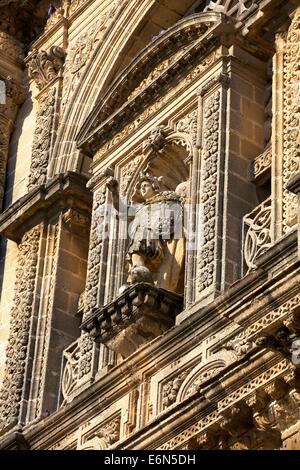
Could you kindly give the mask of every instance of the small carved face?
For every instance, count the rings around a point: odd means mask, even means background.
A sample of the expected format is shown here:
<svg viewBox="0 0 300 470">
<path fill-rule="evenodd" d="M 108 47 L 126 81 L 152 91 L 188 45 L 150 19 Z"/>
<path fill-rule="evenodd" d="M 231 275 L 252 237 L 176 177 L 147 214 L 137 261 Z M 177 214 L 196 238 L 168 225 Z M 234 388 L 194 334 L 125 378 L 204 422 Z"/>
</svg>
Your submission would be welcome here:
<svg viewBox="0 0 300 470">
<path fill-rule="evenodd" d="M 142 197 L 146 200 L 149 199 L 155 195 L 155 190 L 154 190 L 152 185 L 149 181 L 145 180 L 146 181 L 142 181 L 140 188 L 140 192 Z"/>
</svg>

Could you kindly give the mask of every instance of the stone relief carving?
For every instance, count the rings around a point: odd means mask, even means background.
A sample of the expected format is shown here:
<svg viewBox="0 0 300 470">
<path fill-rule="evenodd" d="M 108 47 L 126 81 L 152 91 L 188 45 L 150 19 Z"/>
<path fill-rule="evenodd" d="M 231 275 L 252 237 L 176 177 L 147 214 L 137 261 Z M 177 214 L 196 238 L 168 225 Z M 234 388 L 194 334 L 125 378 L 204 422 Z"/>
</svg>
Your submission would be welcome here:
<svg viewBox="0 0 300 470">
<path fill-rule="evenodd" d="M 98 284 L 100 264 L 103 242 L 103 238 L 105 234 L 105 213 L 106 191 L 106 187 L 104 186 L 95 192 L 94 199 L 92 217 L 91 225 L 90 244 L 88 262 L 86 289 L 86 312 L 88 312 L 97 305 Z"/>
<path fill-rule="evenodd" d="M 3 90 L 1 88 L 0 111 L 0 209 L 2 206 L 6 175 L 6 168 L 9 144 L 14 122 L 17 114 L 18 107 L 24 102 L 26 94 L 26 88 L 14 80 L 11 76 L 3 77 L 3 79 L 0 74 L 0 78 Z M 2 92 L 6 94 L 2 97 Z"/>
<path fill-rule="evenodd" d="M 126 195 L 128 188 L 137 169 L 143 160 L 143 156 L 141 155 L 137 155 L 139 156 L 135 156 L 133 160 L 132 160 L 123 167 L 121 171 L 120 195 L 123 197 Z"/>
<path fill-rule="evenodd" d="M 45 29 L 45 32 L 49 31 L 54 25 L 58 23 L 59 20 L 65 16 L 65 11 L 63 7 L 59 7 L 51 14 L 47 21 Z"/>
<path fill-rule="evenodd" d="M 255 159 L 253 165 L 253 176 L 252 174 L 253 179 L 257 179 L 264 173 L 269 169 L 271 168 L 272 160 L 272 150 L 270 146 L 264 151 L 264 152 L 257 157 Z"/>
<path fill-rule="evenodd" d="M 245 337 L 249 339 L 255 337 L 256 333 L 261 333 L 264 329 L 272 325 L 277 323 L 281 320 L 282 321 L 289 315 L 290 315 L 293 310 L 296 309 L 300 301 L 300 294 L 297 294 L 292 298 L 283 303 L 282 305 L 270 312 L 265 313 L 262 318 L 261 318 L 248 327 L 245 331 Z"/>
<path fill-rule="evenodd" d="M 286 187 L 291 177 L 300 170 L 300 152 L 299 148 L 300 138 L 300 106 L 299 93 L 300 73 L 299 69 L 300 53 L 300 49 L 299 45 L 300 39 L 300 8 L 298 8 L 293 17 L 292 22 L 287 34 L 284 57 L 283 82 L 283 97 L 284 101 L 283 124 L 284 129 L 283 134 L 283 184 L 284 188 L 283 193 L 283 218 L 284 232 L 288 231 L 289 227 L 296 223 L 296 216 L 297 200 L 296 196 L 288 191 Z"/>
<path fill-rule="evenodd" d="M 144 90 L 158 77 L 170 66 L 182 55 L 183 55 L 187 48 L 186 46 L 179 51 L 178 51 L 170 57 L 167 59 L 163 61 L 152 71 L 150 73 L 130 94 L 127 99 L 127 102 L 131 101 L 134 98 L 138 95 Z"/>
<path fill-rule="evenodd" d="M 215 375 L 226 366 L 229 361 L 230 355 L 225 351 L 223 354 L 224 358 L 219 357 L 214 355 L 207 360 L 200 363 L 192 369 L 183 382 L 178 392 L 176 399 L 177 402 L 180 402 L 194 394 L 199 392 L 200 388 L 207 380 Z"/>
<path fill-rule="evenodd" d="M 84 315 L 89 313 L 98 305 L 98 289 L 101 257 L 105 233 L 105 217 L 106 187 L 104 186 L 94 193 L 94 197 L 90 237 L 90 246 L 88 260 L 87 276 L 85 292 Z M 79 381 L 92 372 L 94 355 L 96 346 L 89 334 L 83 333 L 79 339 L 68 348 L 64 352 L 66 363 L 62 375 L 62 393 L 64 400 L 68 400 L 77 386 Z"/>
<path fill-rule="evenodd" d="M 35 286 L 40 239 L 41 227 L 36 227 L 25 234 L 19 246 L 18 262 L 16 270 L 16 277 L 14 303 L 11 313 L 11 325 L 6 354 L 5 373 L 1 393 L 0 404 L 1 428 L 5 427 L 18 418 L 23 387 L 28 345 L 29 341 L 32 318 L 33 298 Z"/>
<path fill-rule="evenodd" d="M 112 148 L 122 141 L 142 124 L 145 120 L 163 107 L 177 92 L 185 87 L 190 83 L 197 78 L 219 57 L 221 53 L 220 49 L 217 49 L 206 57 L 183 79 L 169 91 L 162 97 L 158 98 L 156 102 L 148 107 L 132 122 L 127 125 L 107 143 L 97 151 L 95 158 L 97 161 Z"/>
<path fill-rule="evenodd" d="M 77 384 L 79 376 L 78 367 L 79 362 L 80 358 L 80 347 L 79 340 L 77 340 L 64 350 L 63 354 L 63 358 L 65 362 L 62 375 L 61 382 L 61 392 L 63 400 L 63 403 L 70 397 Z M 85 354 L 90 354 L 87 350 Z"/>
<path fill-rule="evenodd" d="M 86 0 L 65 0 L 64 4 L 65 8 L 68 4 L 68 12 L 70 16 L 81 6 L 84 5 L 85 2 L 86 4 Z"/>
<path fill-rule="evenodd" d="M 271 198 L 269 198 L 254 209 L 251 213 L 244 216 L 243 219 L 245 238 L 244 239 L 244 258 L 249 271 L 257 267 L 255 263 L 256 259 L 268 250 L 272 246 L 271 233 L 271 216 L 272 202 Z"/>
<path fill-rule="evenodd" d="M 247 13 L 252 10 L 251 6 L 257 8 L 257 5 L 254 0 L 249 1 L 247 0 L 218 0 L 212 1 L 214 0 L 208 0 L 207 5 L 204 9 L 204 11 L 212 11 L 221 12 L 226 14 L 230 16 L 234 16 L 239 17 L 243 14 Z"/>
<path fill-rule="evenodd" d="M 269 369 L 269 370 L 252 379 L 252 382 L 242 386 L 222 400 L 218 401 L 218 409 L 214 410 L 203 417 L 196 423 L 181 431 L 176 436 L 160 446 L 159 449 L 164 450 L 173 450 L 177 448 L 192 439 L 198 438 L 201 434 L 210 431 L 209 427 L 212 426 L 212 432 L 216 425 L 223 423 L 225 427 L 230 425 L 230 415 L 233 417 L 237 413 L 245 406 L 241 401 L 243 400 L 247 401 L 251 397 L 253 393 L 257 393 L 258 389 L 265 386 L 268 382 L 273 380 L 281 373 L 286 373 L 289 369 L 288 361 L 284 360 Z M 201 438 L 198 443 L 204 444 L 203 443 L 206 439 Z M 225 421 L 221 420 L 224 415 Z"/>
<path fill-rule="evenodd" d="M 112 24 L 114 20 L 121 12 L 129 0 L 122 1 L 116 0 L 110 6 L 95 23 L 91 25 L 88 32 L 86 32 L 73 43 L 70 44 L 68 51 L 65 67 L 63 91 L 62 107 L 64 108 L 69 99 L 70 96 L 74 91 L 84 70 L 84 67 L 90 58 L 93 52 L 102 41 L 107 30 Z M 69 15 L 73 14 L 76 10 L 83 2 L 83 0 L 76 0 L 71 3 L 69 10 Z"/>
<path fill-rule="evenodd" d="M 220 115 L 220 91 L 215 91 L 212 96 L 207 99 L 204 104 L 203 143 L 203 151 L 202 155 L 203 161 L 201 172 L 201 202 L 203 205 L 203 228 L 202 245 L 200 251 L 198 264 L 197 287 L 199 293 L 213 284 L 215 267 L 214 268 L 215 240 L 216 208 L 217 178 L 218 159 L 219 149 Z"/>
<path fill-rule="evenodd" d="M 47 85 L 61 74 L 65 58 L 65 53 L 63 49 L 57 46 L 51 47 L 49 52 L 43 51 L 33 50 L 28 59 L 27 63 L 29 78 L 34 80 L 37 86 L 40 91 Z"/>
<path fill-rule="evenodd" d="M 53 126 L 54 114 L 56 99 L 56 88 L 52 88 L 41 97 L 39 103 L 39 107 L 36 119 L 36 125 L 32 147 L 32 153 L 30 171 L 28 186 L 28 190 L 30 190 L 45 183 L 47 178 L 47 173 L 49 158 L 51 150 L 51 142 L 53 131 Z"/>
<path fill-rule="evenodd" d="M 190 136 L 192 140 L 194 146 L 196 146 L 198 129 L 197 123 L 198 121 L 198 110 L 196 109 L 189 113 L 184 117 L 177 123 L 177 131 L 180 132 L 184 132 Z"/>
<path fill-rule="evenodd" d="M 117 417 L 108 422 L 95 431 L 93 433 L 87 440 L 80 445 L 78 450 L 106 450 L 110 448 L 113 444 L 119 440 L 120 436 L 120 427 L 121 417 L 117 415 Z"/>
<path fill-rule="evenodd" d="M 162 399 L 163 409 L 167 408 L 174 403 L 175 403 L 177 396 L 179 390 L 184 380 L 188 374 L 188 371 L 184 371 L 181 373 L 173 379 L 168 381 L 163 385 L 162 390 Z"/>
</svg>

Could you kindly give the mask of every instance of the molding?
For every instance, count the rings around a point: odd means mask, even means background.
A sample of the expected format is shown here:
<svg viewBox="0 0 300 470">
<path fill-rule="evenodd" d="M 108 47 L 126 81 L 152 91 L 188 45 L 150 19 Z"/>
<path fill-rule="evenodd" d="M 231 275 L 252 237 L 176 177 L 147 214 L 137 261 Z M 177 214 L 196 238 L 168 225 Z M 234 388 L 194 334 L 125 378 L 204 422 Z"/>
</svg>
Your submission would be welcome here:
<svg viewBox="0 0 300 470">
<path fill-rule="evenodd" d="M 18 200 L 0 215 L 0 234 L 5 237 L 17 242 L 21 240 L 23 234 L 31 227 L 37 224 L 39 220 L 42 220 L 61 212 L 63 209 L 76 207 L 90 212 L 92 205 L 92 194 L 86 187 L 87 177 L 74 172 L 68 172 L 55 177 L 47 183 L 33 190 Z"/>
<path fill-rule="evenodd" d="M 185 18 L 177 23 L 145 48 L 117 78 L 89 116 L 77 136 L 78 147 L 91 154 L 103 144 L 107 135 L 111 135 L 111 131 L 116 132 L 120 126 L 124 127 L 125 122 L 143 105 L 147 104 L 163 90 L 166 85 L 183 73 L 187 72 L 192 67 L 195 60 L 209 52 L 209 45 L 216 42 L 216 38 L 233 30 L 234 21 L 225 15 L 216 13 L 202 13 Z M 135 89 L 148 77 L 151 70 L 144 67 L 146 62 L 151 63 L 152 70 L 179 50 L 183 50 L 182 55 L 153 80 L 141 93 L 134 94 L 133 98 L 126 101 Z"/>
</svg>

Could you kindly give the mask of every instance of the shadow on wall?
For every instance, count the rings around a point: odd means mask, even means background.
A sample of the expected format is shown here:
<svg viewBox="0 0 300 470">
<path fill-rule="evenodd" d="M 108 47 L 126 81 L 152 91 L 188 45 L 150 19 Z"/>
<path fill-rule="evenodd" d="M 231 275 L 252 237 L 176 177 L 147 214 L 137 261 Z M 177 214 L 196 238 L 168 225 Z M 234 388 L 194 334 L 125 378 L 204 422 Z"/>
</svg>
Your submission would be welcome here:
<svg viewBox="0 0 300 470">
<path fill-rule="evenodd" d="M 33 113 L 33 106 L 31 92 L 26 100 L 20 108 L 17 117 L 14 130 L 12 134 L 10 142 L 6 174 L 6 183 L 3 206 L 3 210 L 7 209 L 13 202 L 23 196 L 27 191 L 27 183 L 30 167 L 31 150 L 35 124 L 35 113 Z"/>
</svg>

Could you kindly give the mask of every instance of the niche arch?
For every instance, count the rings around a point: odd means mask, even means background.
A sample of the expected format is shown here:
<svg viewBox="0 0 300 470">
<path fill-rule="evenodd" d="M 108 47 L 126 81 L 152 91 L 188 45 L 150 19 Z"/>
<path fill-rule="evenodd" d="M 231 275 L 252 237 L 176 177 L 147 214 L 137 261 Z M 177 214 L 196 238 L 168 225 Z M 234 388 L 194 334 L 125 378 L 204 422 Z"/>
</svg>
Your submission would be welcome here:
<svg viewBox="0 0 300 470">
<path fill-rule="evenodd" d="M 138 151 L 134 154 L 137 159 L 137 164 L 131 178 L 129 183 L 122 181 L 122 168 L 133 163 L 127 159 L 125 164 L 119 167 L 120 179 L 120 187 L 127 187 L 125 201 L 141 202 L 137 196 L 137 186 L 141 172 L 147 173 L 156 177 L 163 177 L 160 190 L 164 192 L 167 191 L 177 192 L 181 198 L 183 205 L 188 204 L 191 170 L 190 168 L 193 156 L 193 144 L 189 135 L 184 133 L 176 132 L 174 130 L 164 128 L 165 143 L 162 149 L 149 155 L 139 155 Z M 116 259 L 115 271 L 117 280 L 115 290 L 112 297 L 116 297 L 121 286 L 126 283 L 128 276 L 128 263 L 126 263 L 126 254 L 129 241 L 129 237 L 126 239 L 122 238 L 116 245 L 114 249 L 118 251 L 118 256 L 115 254 L 114 258 Z M 175 292 L 182 294 L 184 293 L 184 276 L 185 270 L 184 268 L 180 278 L 180 285 Z M 159 287 L 160 282 L 157 277 L 156 282 Z M 124 232 L 119 226 L 119 230 Z M 126 172 L 126 178 L 128 177 Z M 178 262 L 174 260 L 174 263 Z"/>
</svg>

